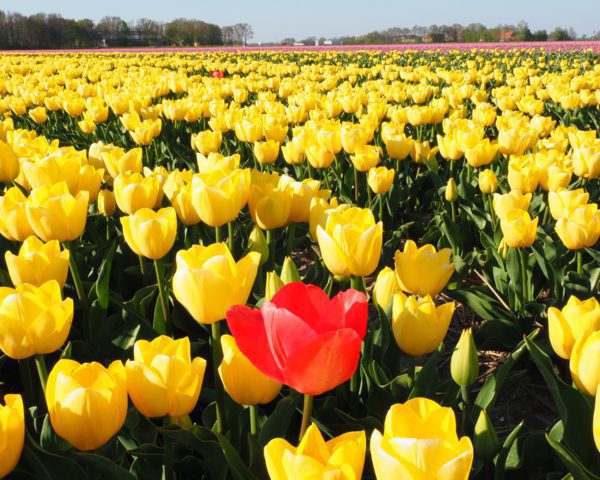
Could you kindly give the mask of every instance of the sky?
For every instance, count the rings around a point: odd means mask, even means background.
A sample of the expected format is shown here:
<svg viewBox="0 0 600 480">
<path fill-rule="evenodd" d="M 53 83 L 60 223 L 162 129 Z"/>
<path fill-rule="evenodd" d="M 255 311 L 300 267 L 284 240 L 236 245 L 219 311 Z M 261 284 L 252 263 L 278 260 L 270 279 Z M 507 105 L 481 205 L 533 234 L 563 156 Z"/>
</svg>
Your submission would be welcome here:
<svg viewBox="0 0 600 480">
<path fill-rule="evenodd" d="M 516 24 L 522 20 L 527 21 L 531 30 L 544 29 L 550 31 L 557 26 L 574 29 L 579 35 L 590 34 L 600 30 L 600 0 L 396 0 L 220 0 L 161 0 L 98 0 L 94 1 L 78 0 L 0 0 L 0 10 L 17 12 L 27 15 L 38 13 L 58 13 L 68 18 L 88 18 L 97 21 L 104 16 L 119 16 L 127 21 L 145 17 L 164 22 L 180 17 L 195 18 L 223 26 L 243 22 L 252 25 L 254 33 L 253 42 L 279 41 L 284 38 L 304 39 L 310 36 L 336 37 L 347 35 L 358 35 L 391 27 L 411 27 L 415 25 L 481 23 L 489 27 L 501 24 Z"/>
</svg>

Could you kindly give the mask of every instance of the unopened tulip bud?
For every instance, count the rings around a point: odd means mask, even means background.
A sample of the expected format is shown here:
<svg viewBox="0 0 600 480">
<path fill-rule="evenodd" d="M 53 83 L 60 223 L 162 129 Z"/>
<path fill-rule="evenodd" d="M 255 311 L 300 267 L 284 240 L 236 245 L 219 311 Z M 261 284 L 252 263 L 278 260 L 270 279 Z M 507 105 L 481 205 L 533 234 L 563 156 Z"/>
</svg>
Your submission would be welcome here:
<svg viewBox="0 0 600 480">
<path fill-rule="evenodd" d="M 445 197 L 446 201 L 450 202 L 454 202 L 458 198 L 458 194 L 456 184 L 453 178 L 450 178 L 447 184 L 445 192 Z"/>
<path fill-rule="evenodd" d="M 265 300 L 270 302 L 273 297 L 284 285 L 284 284 L 280 276 L 274 271 L 269 271 L 266 275 Z"/>
<path fill-rule="evenodd" d="M 114 193 L 112 191 L 104 189 L 99 192 L 97 200 L 97 207 L 99 212 L 104 216 L 109 217 L 113 215 L 116 209 L 116 205 Z"/>
<path fill-rule="evenodd" d="M 264 265 L 268 261 L 269 255 L 269 247 L 262 229 L 255 225 L 250 234 L 248 240 L 248 250 L 256 252 L 260 254 L 260 265 Z"/>
<path fill-rule="evenodd" d="M 490 194 L 496 192 L 498 185 L 498 181 L 496 175 L 491 169 L 487 169 L 480 172 L 478 177 L 478 181 L 479 187 L 481 192 L 485 194 Z"/>
<path fill-rule="evenodd" d="M 285 259 L 282 268 L 281 275 L 281 279 L 285 285 L 294 282 L 301 281 L 301 277 L 297 268 L 292 258 L 288 256 Z"/>
<path fill-rule="evenodd" d="M 471 329 L 469 328 L 463 331 L 454 351 L 451 358 L 451 375 L 454 381 L 459 385 L 463 387 L 469 386 L 476 380 L 479 370 L 479 364 L 477 350 L 476 346 L 474 342 Z"/>
<path fill-rule="evenodd" d="M 500 443 L 495 430 L 485 410 L 481 410 L 474 428 L 474 446 L 476 454 L 478 457 L 485 461 L 491 460 L 497 453 L 500 447 Z"/>
</svg>

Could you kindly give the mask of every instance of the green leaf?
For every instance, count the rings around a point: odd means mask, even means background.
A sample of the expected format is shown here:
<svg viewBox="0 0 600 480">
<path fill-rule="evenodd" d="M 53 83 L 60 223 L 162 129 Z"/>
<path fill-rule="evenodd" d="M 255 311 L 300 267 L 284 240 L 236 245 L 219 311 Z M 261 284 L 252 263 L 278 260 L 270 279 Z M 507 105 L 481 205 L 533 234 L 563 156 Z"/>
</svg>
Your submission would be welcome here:
<svg viewBox="0 0 600 480">
<path fill-rule="evenodd" d="M 243 462 L 235 448 L 231 444 L 223 435 L 216 433 L 216 436 L 220 444 L 233 476 L 239 480 L 259 480 L 248 468 Z"/>
<path fill-rule="evenodd" d="M 287 397 L 279 400 L 275 408 L 263 425 L 259 434 L 259 443 L 264 446 L 271 440 L 278 437 L 285 437 L 290 424 L 295 414 L 299 398 L 298 394 L 293 392 Z"/>
<path fill-rule="evenodd" d="M 574 478 L 578 480 L 600 480 L 600 476 L 595 475 L 586 468 L 572 452 L 560 443 L 556 441 L 548 434 L 546 434 L 546 440 L 560 458 Z"/>
<path fill-rule="evenodd" d="M 487 293 L 487 288 L 482 286 L 478 286 L 467 289 L 459 289 L 447 291 L 447 295 L 471 309 L 476 314 L 484 320 L 506 320 L 510 322 L 514 321 L 513 315 L 509 312 L 494 298 Z"/>
<path fill-rule="evenodd" d="M 130 472 L 117 464 L 112 460 L 101 455 L 85 452 L 78 452 L 73 455 L 83 463 L 87 464 L 93 470 L 102 475 L 102 478 L 109 478 L 112 480 L 135 480 L 136 477 Z"/>
<path fill-rule="evenodd" d="M 113 241 L 110 248 L 103 261 L 99 270 L 98 278 L 95 284 L 96 292 L 98 299 L 98 303 L 102 309 L 107 309 L 109 304 L 110 297 L 109 292 L 109 287 L 111 268 L 117 245 L 116 241 Z"/>
<path fill-rule="evenodd" d="M 504 472 L 505 472 L 506 463 L 509 451 L 511 450 L 513 444 L 518 437 L 518 435 L 524 424 L 524 420 L 518 424 L 512 432 L 508 435 L 495 460 L 495 479 L 500 480 L 505 478 Z"/>
</svg>

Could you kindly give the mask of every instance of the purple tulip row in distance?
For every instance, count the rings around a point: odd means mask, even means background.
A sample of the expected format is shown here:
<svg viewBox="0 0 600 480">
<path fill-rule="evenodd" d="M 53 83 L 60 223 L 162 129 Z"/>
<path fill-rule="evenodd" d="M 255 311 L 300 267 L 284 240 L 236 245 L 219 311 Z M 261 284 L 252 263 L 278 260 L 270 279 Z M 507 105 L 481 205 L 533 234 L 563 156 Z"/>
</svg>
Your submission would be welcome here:
<svg viewBox="0 0 600 480">
<path fill-rule="evenodd" d="M 521 42 L 499 43 L 486 42 L 476 43 L 445 43 L 437 44 L 433 43 L 411 44 L 377 45 L 334 45 L 312 46 L 250 46 L 246 47 L 234 46 L 212 47 L 167 47 L 84 49 L 54 50 L 26 50 L 0 51 L 4 53 L 34 54 L 39 53 L 97 53 L 101 52 L 112 53 L 118 52 L 123 53 L 184 52 L 211 52 L 228 51 L 232 52 L 277 51 L 285 52 L 290 51 L 390 51 L 398 50 L 427 51 L 446 51 L 453 50 L 468 51 L 474 49 L 518 50 L 536 48 L 548 51 L 581 51 L 590 49 L 600 53 L 600 41 L 564 41 L 562 42 Z"/>
</svg>

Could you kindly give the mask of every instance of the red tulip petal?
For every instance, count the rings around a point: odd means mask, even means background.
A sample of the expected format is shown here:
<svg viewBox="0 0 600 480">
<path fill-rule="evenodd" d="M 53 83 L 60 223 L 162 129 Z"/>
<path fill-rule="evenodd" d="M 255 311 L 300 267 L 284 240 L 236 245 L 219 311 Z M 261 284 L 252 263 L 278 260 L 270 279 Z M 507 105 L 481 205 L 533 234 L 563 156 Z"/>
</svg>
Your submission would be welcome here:
<svg viewBox="0 0 600 480">
<path fill-rule="evenodd" d="M 301 282 L 293 282 L 286 285 L 273 296 L 272 301 L 278 308 L 287 310 L 303 320 L 306 324 L 313 325 L 319 322 L 320 313 L 328 307 L 329 299 L 325 292 L 318 287 L 313 285 L 308 285 Z"/>
<path fill-rule="evenodd" d="M 340 330 L 329 332 L 311 339 L 299 345 L 295 352 L 289 357 L 288 362 L 283 372 L 285 383 L 301 393 L 313 395 L 318 395 L 332 389 L 350 379 L 357 368 L 359 360 L 362 341 L 353 329 L 346 328 Z"/>
<path fill-rule="evenodd" d="M 301 318 L 286 309 L 278 308 L 273 302 L 266 302 L 262 305 L 261 310 L 264 321 L 264 326 L 271 351 L 275 362 L 282 371 L 285 367 L 289 357 L 298 347 L 298 345 L 316 336 L 316 331 Z"/>
<path fill-rule="evenodd" d="M 345 321 L 345 327 L 354 329 L 362 340 L 365 337 L 367 328 L 368 312 L 368 301 L 366 295 L 362 292 L 352 289 L 350 289 L 339 293 L 332 299 L 332 303 L 340 302 L 344 311 Z"/>
<path fill-rule="evenodd" d="M 263 373 L 276 381 L 283 382 L 283 375 L 273 356 L 267 336 L 264 320 L 260 309 L 253 309 L 243 305 L 236 305 L 229 309 L 226 316 L 228 326 L 234 337 L 239 348 L 255 367 Z"/>
</svg>

